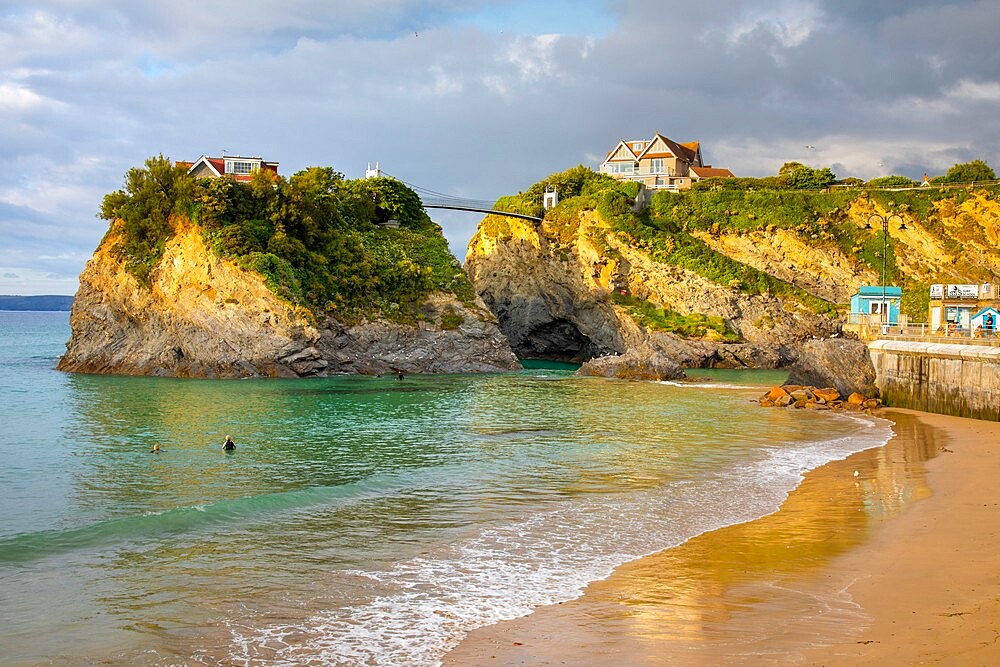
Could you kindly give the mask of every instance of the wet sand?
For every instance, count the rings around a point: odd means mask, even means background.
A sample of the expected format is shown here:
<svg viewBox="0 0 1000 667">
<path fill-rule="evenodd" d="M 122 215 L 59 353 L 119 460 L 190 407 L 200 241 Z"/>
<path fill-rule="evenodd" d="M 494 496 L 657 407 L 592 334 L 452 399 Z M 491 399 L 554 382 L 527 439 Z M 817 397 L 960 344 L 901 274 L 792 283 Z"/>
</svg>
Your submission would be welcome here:
<svg viewBox="0 0 1000 667">
<path fill-rule="evenodd" d="M 901 410 L 886 410 L 897 434 L 886 446 L 854 455 L 810 472 L 775 515 L 701 535 L 680 546 L 622 566 L 609 579 L 591 584 L 580 599 L 539 609 L 529 616 L 476 630 L 445 658 L 445 665 L 825 665 L 1000 664 L 1000 424 Z"/>
</svg>

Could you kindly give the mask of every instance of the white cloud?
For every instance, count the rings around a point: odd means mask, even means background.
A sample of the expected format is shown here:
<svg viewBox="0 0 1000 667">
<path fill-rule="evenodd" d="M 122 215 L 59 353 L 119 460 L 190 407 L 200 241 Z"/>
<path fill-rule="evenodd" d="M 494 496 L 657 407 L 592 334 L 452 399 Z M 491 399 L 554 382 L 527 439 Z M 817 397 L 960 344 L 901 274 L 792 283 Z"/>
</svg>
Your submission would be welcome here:
<svg viewBox="0 0 1000 667">
<path fill-rule="evenodd" d="M 553 57 L 555 44 L 561 39 L 559 35 L 550 34 L 531 37 L 520 37 L 505 51 L 504 60 L 514 65 L 521 80 L 528 82 L 535 82 L 545 77 L 555 74 L 555 65 Z"/>
<path fill-rule="evenodd" d="M 977 82 L 966 79 L 962 79 L 954 88 L 950 89 L 947 93 L 949 97 L 962 100 L 993 102 L 1000 102 L 1000 82 Z"/>
<path fill-rule="evenodd" d="M 21 179 L 17 182 L 6 186 L 0 182 L 0 201 L 19 206 L 41 213 L 54 214 L 74 208 L 78 203 L 90 201 L 91 210 L 96 211 L 103 193 L 99 187 L 91 183 L 87 177 L 102 163 L 101 157 L 90 155 L 75 158 L 63 163 L 46 160 L 41 160 L 24 169 Z"/>
<path fill-rule="evenodd" d="M 450 95 L 459 93 L 463 90 L 464 85 L 461 77 L 447 74 L 440 66 L 435 66 L 429 69 L 429 73 L 433 75 L 433 85 L 431 89 L 432 94 L 437 95 Z"/>
<path fill-rule="evenodd" d="M 9 83 L 0 83 L 0 112 L 5 111 L 9 111 L 20 112 L 29 111 L 40 106 L 44 103 L 44 99 L 38 94 L 26 87 L 20 85 Z"/>
<path fill-rule="evenodd" d="M 809 38 L 820 23 L 822 12 L 814 2 L 781 2 L 775 7 L 755 8 L 749 10 L 726 29 L 727 40 L 731 46 L 749 40 L 754 39 L 763 32 L 773 38 L 782 47 L 787 49 L 800 46 Z"/>
</svg>

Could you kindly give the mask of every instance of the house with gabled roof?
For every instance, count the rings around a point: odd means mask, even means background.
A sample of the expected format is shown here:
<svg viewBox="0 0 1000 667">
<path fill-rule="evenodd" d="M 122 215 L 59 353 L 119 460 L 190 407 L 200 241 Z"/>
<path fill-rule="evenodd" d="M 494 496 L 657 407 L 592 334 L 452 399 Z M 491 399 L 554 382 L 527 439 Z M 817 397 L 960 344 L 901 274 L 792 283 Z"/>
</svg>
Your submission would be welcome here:
<svg viewBox="0 0 1000 667">
<path fill-rule="evenodd" d="M 715 168 L 704 164 L 699 142 L 678 143 L 657 132 L 650 140 L 622 140 L 608 153 L 599 170 L 619 180 L 636 181 L 641 183 L 649 190 L 680 190 L 689 188 L 695 182 L 704 178 L 721 177 L 735 177 L 729 169 Z"/>
<path fill-rule="evenodd" d="M 191 163 L 178 161 L 176 165 L 187 167 L 189 174 L 195 178 L 219 178 L 225 176 L 232 176 L 236 181 L 246 182 L 250 181 L 254 173 L 261 170 L 269 171 L 276 175 L 278 174 L 278 163 L 264 161 L 261 157 L 225 156 L 218 158 L 203 155 Z"/>
</svg>

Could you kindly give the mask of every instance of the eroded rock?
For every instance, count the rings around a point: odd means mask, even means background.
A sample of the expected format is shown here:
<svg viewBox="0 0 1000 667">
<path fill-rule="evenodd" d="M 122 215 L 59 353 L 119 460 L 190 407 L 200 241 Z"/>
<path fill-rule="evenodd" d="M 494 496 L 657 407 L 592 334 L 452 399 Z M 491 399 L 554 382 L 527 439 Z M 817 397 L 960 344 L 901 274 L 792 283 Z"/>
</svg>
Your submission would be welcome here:
<svg viewBox="0 0 1000 667">
<path fill-rule="evenodd" d="M 801 355 L 790 370 L 789 383 L 835 388 L 841 396 L 850 396 L 853 392 L 869 397 L 879 396 L 875 383 L 875 370 L 872 364 L 867 345 L 859 340 L 836 338 L 819 340 L 811 340 L 803 343 Z"/>
</svg>

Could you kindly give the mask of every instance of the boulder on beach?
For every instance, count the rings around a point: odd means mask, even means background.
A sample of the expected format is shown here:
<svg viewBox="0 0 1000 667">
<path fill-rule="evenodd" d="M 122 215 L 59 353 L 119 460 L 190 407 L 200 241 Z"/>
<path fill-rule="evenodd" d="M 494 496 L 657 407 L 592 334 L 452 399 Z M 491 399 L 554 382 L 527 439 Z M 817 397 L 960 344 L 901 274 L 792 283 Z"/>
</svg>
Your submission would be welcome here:
<svg viewBox="0 0 1000 667">
<path fill-rule="evenodd" d="M 798 409 L 848 411 L 869 411 L 882 406 L 881 401 L 877 398 L 870 398 L 854 392 L 844 401 L 837 389 L 830 387 L 820 388 L 795 384 L 788 384 L 780 386 L 775 386 L 759 398 L 759 404 L 763 407 L 793 407 Z"/>
<path fill-rule="evenodd" d="M 868 397 L 879 396 L 875 382 L 876 376 L 867 345 L 859 340 L 832 338 L 833 339 L 811 340 L 803 344 L 802 353 L 790 371 L 788 383 L 817 387 L 833 387 L 842 396 L 858 393 Z"/>
</svg>

